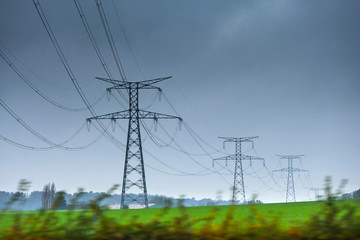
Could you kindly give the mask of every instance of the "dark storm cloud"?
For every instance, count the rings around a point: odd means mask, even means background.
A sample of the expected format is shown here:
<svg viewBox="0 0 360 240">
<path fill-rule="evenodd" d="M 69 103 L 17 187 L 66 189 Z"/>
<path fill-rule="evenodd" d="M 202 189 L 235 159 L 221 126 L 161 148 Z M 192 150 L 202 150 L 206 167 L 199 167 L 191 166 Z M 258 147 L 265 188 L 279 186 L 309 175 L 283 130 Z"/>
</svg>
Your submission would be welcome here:
<svg viewBox="0 0 360 240">
<path fill-rule="evenodd" d="M 274 154 L 297 154 L 304 153 L 309 157 L 310 171 L 319 172 L 317 181 L 320 186 L 323 175 L 336 173 L 338 177 L 349 176 L 360 184 L 354 166 L 360 166 L 355 160 L 359 153 L 357 145 L 359 144 L 360 93 L 360 1 L 237 1 L 194 0 L 176 1 L 119 1 L 115 2 L 134 53 L 145 75 L 150 78 L 173 75 L 175 80 L 206 120 L 210 122 L 223 134 L 239 135 L 256 134 L 264 138 L 263 151 L 271 164 Z M 0 4 L 0 40 L 33 70 L 41 73 L 54 83 L 67 87 L 72 87 L 42 24 L 32 1 L 2 0 Z M 94 84 L 94 76 L 105 76 L 80 20 L 73 1 L 40 1 L 53 30 L 78 79 L 86 83 Z M 1 80 L 0 95 L 19 112 L 23 109 L 23 117 L 37 120 L 41 115 L 40 125 L 52 124 L 44 121 L 42 113 L 53 116 L 61 132 L 68 128 L 73 118 L 63 124 L 59 120 L 66 114 L 55 114 L 40 105 L 31 106 L 33 93 L 19 94 L 20 81 L 7 65 L 0 61 Z M 124 65 L 130 80 L 142 79 L 133 61 L 120 27 L 111 0 L 102 0 L 103 4 Z M 180 111 L 195 130 L 203 133 L 202 137 L 216 145 L 221 143 L 216 140 L 217 134 L 202 121 L 194 119 L 194 114 L 175 86 L 170 83 L 166 93 L 172 97 Z M 98 43 L 111 69 L 116 70 L 94 1 L 80 0 L 82 6 Z M 111 159 L 118 153 L 102 156 L 104 152 L 101 147 L 95 147 L 90 153 L 78 154 L 79 159 L 88 157 L 95 166 L 96 160 L 91 157 Z M 68 98 L 63 92 L 45 87 L 46 92 L 62 101 L 67 100 L 79 105 L 81 101 L 77 95 Z M 100 86 L 92 85 L 86 89 L 86 96 L 95 98 L 99 93 Z M 340 169 L 337 160 L 346 155 L 348 168 Z M 35 159 L 38 155 L 19 154 L 18 159 L 24 156 Z M 18 130 L 18 126 L 8 121 L 14 133 Z M 108 110 L 102 106 L 97 111 L 104 114 Z M 89 114 L 76 118 L 82 122 Z M 19 103 L 19 98 L 26 100 L 26 104 Z M 213 194 L 218 189 L 205 190 Z M 21 139 L 21 131 L 15 135 Z M 169 160 L 177 154 L 169 154 Z M 95 173 L 96 167 L 89 166 Z M 10 151 L 6 156 L 16 154 Z M 340 143 L 337 138 L 344 139 Z"/>
<path fill-rule="evenodd" d="M 252 72 L 261 70 L 270 71 L 277 69 L 297 68 L 300 72 L 302 68 L 314 66 L 312 71 L 330 69 L 334 66 L 354 70 L 353 65 L 359 62 L 360 51 L 358 43 L 360 38 L 356 23 L 360 21 L 358 12 L 360 3 L 346 4 L 336 1 L 318 2 L 301 1 L 278 1 L 274 3 L 259 1 L 229 1 L 225 2 L 213 1 L 164 1 L 160 2 L 124 1 L 116 1 L 118 9 L 136 53 L 144 56 L 140 61 L 149 62 L 153 59 L 163 58 L 160 65 L 168 63 L 183 65 L 185 60 L 195 64 L 198 68 L 219 65 L 224 69 L 217 69 L 224 72 L 235 68 L 245 72 Z M 19 42 L 26 37 L 29 45 L 48 40 L 31 1 L 25 2 L 2 1 L 2 9 L 11 9 L 1 13 L 1 35 L 4 42 L 9 37 L 11 42 L 19 47 L 25 47 Z M 48 18 L 64 46 L 72 44 L 76 47 L 85 47 L 88 41 L 72 0 L 66 3 L 60 2 L 43 2 L 42 6 L 47 11 Z M 91 4 L 81 1 L 97 36 L 103 35 L 95 3 Z M 111 1 L 103 1 L 104 7 L 108 10 L 114 32 L 120 32 L 119 26 L 115 24 L 115 14 Z M 104 45 L 108 43 L 105 38 L 96 37 L 98 41 Z M 13 11 L 17 12 L 24 17 L 20 18 L 8 14 Z M 123 42 L 119 34 L 113 34 L 116 38 Z M 162 47 L 152 47 L 158 45 Z"/>
</svg>

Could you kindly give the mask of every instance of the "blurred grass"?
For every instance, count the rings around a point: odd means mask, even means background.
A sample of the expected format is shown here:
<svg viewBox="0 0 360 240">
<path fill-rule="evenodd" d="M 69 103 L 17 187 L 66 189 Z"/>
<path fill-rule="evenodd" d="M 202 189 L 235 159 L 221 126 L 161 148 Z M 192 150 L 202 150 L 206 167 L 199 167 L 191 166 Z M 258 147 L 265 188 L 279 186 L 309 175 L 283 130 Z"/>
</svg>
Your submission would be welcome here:
<svg viewBox="0 0 360 240">
<path fill-rule="evenodd" d="M 340 192 L 332 193 L 331 188 L 331 179 L 327 177 L 325 187 L 327 201 L 317 202 L 283 203 L 271 204 L 225 206 L 201 207 L 184 207 L 179 203 L 178 208 L 144 209 L 107 210 L 100 206 L 100 202 L 111 194 L 117 186 L 112 187 L 108 192 L 96 197 L 86 205 L 86 210 L 56 210 L 22 211 L 9 211 L 13 203 L 21 201 L 21 193 L 15 195 L 8 203 L 6 208 L 0 212 L 0 240 L 36 240 L 40 239 L 47 240 L 63 239 L 100 240 L 114 239 L 121 240 L 129 239 L 190 240 L 251 239 L 271 239 L 275 240 L 292 239 L 316 239 L 331 240 L 360 239 L 360 200 L 336 200 Z M 76 202 L 84 192 L 80 189 L 70 206 L 76 206 Z M 27 189 L 28 182 L 22 181 L 19 188 L 19 192 Z M 56 209 L 61 198 L 61 192 L 56 199 L 51 209 Z M 340 189 L 346 183 L 342 182 Z"/>
<path fill-rule="evenodd" d="M 257 212 L 265 216 L 270 216 L 279 218 L 279 223 L 281 228 L 286 228 L 306 221 L 313 215 L 320 211 L 322 206 L 324 205 L 324 201 L 318 201 L 314 202 L 277 203 L 269 204 L 260 204 L 256 205 Z M 234 220 L 245 221 L 253 213 L 251 209 L 252 205 L 237 205 L 235 206 L 215 206 L 193 207 L 186 207 L 185 210 L 190 219 L 196 220 L 207 217 L 212 211 L 216 211 L 216 217 L 213 222 L 218 225 L 223 222 L 230 208 L 234 216 Z M 165 210 L 161 208 L 149 208 L 147 209 L 130 209 L 104 210 L 104 215 L 113 219 L 120 223 L 127 224 L 125 223 L 133 222 L 145 224 L 153 221 L 156 216 L 162 213 Z M 13 224 L 13 216 L 20 213 L 24 216 L 40 214 L 36 211 L 8 211 L 0 213 L 0 230 L 8 228 Z M 54 212 L 60 222 L 67 222 L 67 216 L 70 212 L 75 216 L 81 212 L 92 212 L 89 210 L 58 210 Z M 181 215 L 181 211 L 178 207 L 168 209 L 167 213 L 161 216 L 160 222 L 168 222 Z M 360 214 L 360 200 L 339 200 L 334 203 L 340 208 L 346 205 L 354 206 L 356 208 L 357 214 Z"/>
</svg>

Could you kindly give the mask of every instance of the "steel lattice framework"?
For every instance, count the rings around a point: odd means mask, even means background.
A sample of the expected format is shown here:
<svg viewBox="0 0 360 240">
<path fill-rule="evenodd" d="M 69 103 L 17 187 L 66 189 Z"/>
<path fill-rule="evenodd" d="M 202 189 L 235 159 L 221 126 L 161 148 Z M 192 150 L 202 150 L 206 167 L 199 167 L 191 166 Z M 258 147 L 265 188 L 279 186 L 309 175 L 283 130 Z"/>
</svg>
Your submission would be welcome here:
<svg viewBox="0 0 360 240">
<path fill-rule="evenodd" d="M 125 158 L 121 202 L 120 207 L 124 208 L 132 202 L 135 202 L 148 207 L 148 202 L 146 180 L 145 175 L 144 162 L 140 129 L 140 119 L 152 119 L 157 122 L 160 119 L 178 119 L 181 123 L 182 119 L 180 117 L 153 112 L 145 111 L 139 109 L 139 89 L 155 89 L 161 91 L 161 88 L 153 86 L 153 84 L 169 79 L 169 77 L 155 79 L 136 82 L 128 82 L 103 78 L 96 78 L 98 79 L 113 84 L 114 86 L 106 90 L 110 93 L 112 89 L 127 89 L 129 97 L 129 109 L 127 110 L 121 111 L 89 118 L 86 120 L 89 121 L 95 119 L 99 120 L 104 119 L 109 119 L 114 122 L 118 119 L 129 119 Z M 137 197 L 132 197 L 128 194 L 128 190 L 135 187 L 141 190 L 143 194 L 134 195 Z"/>
<path fill-rule="evenodd" d="M 253 140 L 251 140 L 259 137 L 245 137 L 241 138 L 229 137 L 220 137 L 218 138 L 224 139 L 224 148 L 226 142 L 231 142 L 235 143 L 235 154 L 213 159 L 213 162 L 219 160 L 225 160 L 226 162 L 226 167 L 227 165 L 227 161 L 230 160 L 234 160 L 235 162 L 234 181 L 232 198 L 232 202 L 234 203 L 236 202 L 238 198 L 236 197 L 240 194 L 241 195 L 241 199 L 239 199 L 242 203 L 246 203 L 245 193 L 242 162 L 244 160 L 249 160 L 251 165 L 252 164 L 252 160 L 262 160 L 264 165 L 264 159 L 259 157 L 250 156 L 248 155 L 242 154 L 242 143 L 244 142 L 248 142 L 252 143 L 252 148 L 254 145 Z"/>
<path fill-rule="evenodd" d="M 273 172 L 286 172 L 288 173 L 287 186 L 286 198 L 286 202 L 296 202 L 295 191 L 294 181 L 293 172 L 310 172 L 307 170 L 296 168 L 293 167 L 293 160 L 296 159 L 301 159 L 302 156 L 305 156 L 303 155 L 276 155 L 281 159 L 287 159 L 288 161 L 288 166 L 289 167 L 276 170 L 273 170 Z"/>
<path fill-rule="evenodd" d="M 325 189 L 323 188 L 311 187 L 307 187 L 307 189 L 311 190 L 309 191 L 314 191 L 315 200 L 320 200 L 321 198 L 321 194 L 320 196 L 319 192 Z"/>
</svg>

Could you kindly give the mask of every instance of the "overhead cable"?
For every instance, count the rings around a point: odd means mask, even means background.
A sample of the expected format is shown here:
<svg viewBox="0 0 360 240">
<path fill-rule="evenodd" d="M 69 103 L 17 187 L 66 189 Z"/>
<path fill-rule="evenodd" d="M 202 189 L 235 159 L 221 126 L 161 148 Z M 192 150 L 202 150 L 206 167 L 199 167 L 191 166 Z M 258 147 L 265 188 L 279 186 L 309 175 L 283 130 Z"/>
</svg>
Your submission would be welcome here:
<svg viewBox="0 0 360 240">
<path fill-rule="evenodd" d="M 66 88 L 58 85 L 42 77 L 22 62 L 19 58 L 15 56 L 13 52 L 11 52 L 9 48 L 0 40 L 0 45 L 2 45 L 11 56 L 25 68 L 31 73 L 35 76 L 42 81 L 55 88 L 68 91 L 69 90 L 73 90 L 73 88 Z"/>
<path fill-rule="evenodd" d="M 0 97 L 0 104 L 12 117 L 26 129 L 35 136 L 39 139 L 48 144 L 53 148 L 58 148 L 64 150 L 74 151 L 77 150 L 81 150 L 87 146 L 87 145 L 80 147 L 66 147 L 62 145 L 65 144 L 71 140 L 77 135 L 78 135 L 85 125 L 82 125 L 79 130 L 74 133 L 70 138 L 59 144 L 52 141 L 42 135 L 35 130 L 29 125 L 20 118 Z M 22 146 L 26 146 L 22 144 L 16 144 L 16 142 L 10 140 L 4 137 L 1 139 L 15 145 Z M 89 145 L 91 145 L 96 142 L 98 138 L 94 142 Z M 44 148 L 44 150 L 49 150 L 46 148 Z"/>
<path fill-rule="evenodd" d="M 78 93 L 92 115 L 93 117 L 97 116 L 95 112 L 89 103 L 89 102 L 76 79 L 63 53 L 58 43 L 44 12 L 41 7 L 39 0 L 33 0 L 33 2 L 40 18 L 43 24 L 58 55 L 69 77 L 76 89 Z M 110 140 L 117 146 L 121 145 L 121 143 L 113 136 L 109 133 L 105 127 L 102 122 L 97 120 L 97 122 L 105 133 L 105 136 Z"/>
<path fill-rule="evenodd" d="M 143 78 L 146 79 L 146 78 L 142 70 L 141 69 L 139 64 L 132 49 L 123 25 L 116 5 L 114 1 L 115 0 L 112 0 L 112 3 L 115 10 L 117 19 L 121 27 L 121 29 L 122 31 L 127 44 L 130 52 L 139 71 Z"/>
<path fill-rule="evenodd" d="M 45 100 L 53 105 L 54 105 L 60 108 L 68 111 L 72 111 L 76 112 L 83 111 L 88 109 L 88 107 L 80 108 L 71 108 L 56 102 L 50 98 L 29 81 L 10 60 L 0 48 L 0 54 L 1 56 L 4 60 L 19 77 L 36 93 Z M 105 91 L 100 97 L 99 99 L 94 102 L 94 103 L 90 105 L 93 106 L 100 102 L 105 96 L 106 95 Z"/>
<path fill-rule="evenodd" d="M 84 12 L 79 1 L 80 0 L 74 0 L 74 2 L 78 12 L 83 24 L 91 43 L 102 66 L 107 75 L 110 79 L 113 79 L 113 77 L 108 67 L 97 43 L 89 25 Z M 120 90 L 117 90 L 118 92 L 124 100 L 126 103 L 127 101 L 127 99 L 126 98 Z M 122 101 L 120 104 L 123 106 Z"/>
<path fill-rule="evenodd" d="M 16 142 L 10 139 L 5 137 L 2 135 L 0 135 L 0 139 L 4 141 L 17 147 L 22 148 L 27 150 L 38 151 L 44 151 L 51 150 L 59 147 L 56 146 L 42 147 L 37 147 L 31 146 Z M 103 136 L 105 132 L 102 132 L 99 136 L 89 143 L 86 144 L 78 147 L 67 147 L 63 146 L 65 144 L 71 140 L 74 136 L 74 135 L 68 139 L 57 145 L 61 145 L 63 150 L 73 151 L 77 151 L 82 150 L 94 144 Z M 86 124 L 86 123 L 80 128 L 82 129 Z"/>
<path fill-rule="evenodd" d="M 120 74 L 123 81 L 126 81 L 127 79 L 117 50 L 116 45 L 113 38 L 106 16 L 101 0 L 95 0 L 104 30 L 105 30 L 106 36 L 110 46 L 115 62 Z"/>
</svg>

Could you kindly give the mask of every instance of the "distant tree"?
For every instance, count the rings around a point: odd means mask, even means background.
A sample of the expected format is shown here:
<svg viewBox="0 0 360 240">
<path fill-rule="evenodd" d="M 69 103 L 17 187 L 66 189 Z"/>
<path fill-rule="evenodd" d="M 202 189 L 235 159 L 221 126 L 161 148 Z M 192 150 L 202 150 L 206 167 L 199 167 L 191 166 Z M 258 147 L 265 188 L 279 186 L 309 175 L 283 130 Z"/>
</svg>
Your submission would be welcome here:
<svg viewBox="0 0 360 240">
<path fill-rule="evenodd" d="M 360 199 L 360 189 L 356 190 L 358 191 L 353 192 L 353 199 Z"/>
<path fill-rule="evenodd" d="M 176 203 L 177 205 L 177 207 L 181 208 L 185 207 L 185 195 L 180 195 L 180 198 L 178 198 Z"/>
<path fill-rule="evenodd" d="M 253 194 L 251 200 L 249 200 L 248 199 L 247 204 L 262 204 L 263 202 L 257 199 L 258 195 L 257 194 Z"/>
<path fill-rule="evenodd" d="M 349 193 L 345 193 L 347 194 L 342 194 L 340 197 L 341 200 L 346 200 L 353 199 L 353 194 Z"/>
<path fill-rule="evenodd" d="M 166 207 L 172 207 L 173 205 L 173 201 L 172 199 L 162 195 L 154 195 L 156 196 L 152 196 L 151 203 L 155 203 L 153 204 L 158 205 Z"/>
<path fill-rule="evenodd" d="M 0 207 L 1 209 L 5 207 L 7 202 L 8 202 L 11 196 L 12 195 L 8 192 L 2 191 L 0 191 Z"/>
<path fill-rule="evenodd" d="M 41 208 L 42 206 L 42 200 L 41 202 L 42 196 L 42 191 L 34 191 L 32 192 L 31 192 L 27 199 L 26 203 L 25 204 L 24 210 L 37 210 Z"/>
<path fill-rule="evenodd" d="M 208 200 L 210 201 L 207 201 L 206 206 L 216 206 L 216 202 L 212 200 Z"/>
<path fill-rule="evenodd" d="M 54 183 L 50 184 L 50 183 L 46 185 L 45 185 L 43 189 L 42 196 L 42 208 L 47 210 L 51 209 L 54 203 L 55 199 L 56 190 L 55 185 Z"/>
<path fill-rule="evenodd" d="M 247 201 L 247 204 L 263 204 L 263 202 L 259 200 L 256 199 L 255 201 L 254 199 L 252 200 Z"/>
<path fill-rule="evenodd" d="M 55 210 L 66 210 L 68 206 L 67 207 L 67 203 L 65 199 L 65 192 L 60 192 L 56 193 L 56 203 L 54 207 L 57 209 Z"/>
<path fill-rule="evenodd" d="M 56 191 L 55 184 L 53 183 L 51 184 L 50 193 L 50 207 L 51 209 L 54 204 L 55 199 L 56 195 Z"/>
</svg>

